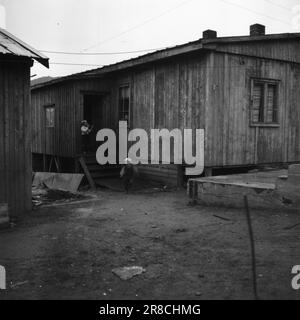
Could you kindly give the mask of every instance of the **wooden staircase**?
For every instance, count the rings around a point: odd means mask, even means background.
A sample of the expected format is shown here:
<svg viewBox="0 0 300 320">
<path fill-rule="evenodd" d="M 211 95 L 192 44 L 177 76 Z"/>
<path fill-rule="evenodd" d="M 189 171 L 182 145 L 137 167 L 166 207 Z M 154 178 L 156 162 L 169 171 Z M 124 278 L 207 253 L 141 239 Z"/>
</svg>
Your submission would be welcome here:
<svg viewBox="0 0 300 320">
<path fill-rule="evenodd" d="M 97 162 L 95 154 L 88 154 L 78 157 L 78 159 L 79 163 L 92 189 L 96 189 L 96 186 L 101 184 L 101 180 L 111 178 L 119 177 L 121 167 L 118 164 L 114 165 L 99 165 Z"/>
</svg>

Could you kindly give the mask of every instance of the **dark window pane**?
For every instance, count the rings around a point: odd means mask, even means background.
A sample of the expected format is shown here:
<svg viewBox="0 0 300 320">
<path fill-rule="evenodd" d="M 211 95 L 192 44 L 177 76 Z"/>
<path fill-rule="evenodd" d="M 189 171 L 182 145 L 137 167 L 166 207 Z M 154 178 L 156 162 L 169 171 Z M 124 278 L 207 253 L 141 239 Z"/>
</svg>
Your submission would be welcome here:
<svg viewBox="0 0 300 320">
<path fill-rule="evenodd" d="M 251 120 L 254 122 L 264 122 L 264 85 L 263 83 L 259 83 L 255 82 L 253 88 L 253 109 L 258 111 L 257 117 L 254 117 L 256 118 Z"/>
<path fill-rule="evenodd" d="M 269 84 L 268 87 L 267 112 L 268 115 L 267 120 L 266 122 L 270 123 L 279 121 L 278 120 L 277 117 L 277 111 L 276 94 L 277 86 L 272 84 Z"/>
<path fill-rule="evenodd" d="M 130 114 L 130 91 L 129 86 L 124 86 L 119 89 L 119 120 L 124 120 L 128 122 L 129 122 Z"/>
</svg>

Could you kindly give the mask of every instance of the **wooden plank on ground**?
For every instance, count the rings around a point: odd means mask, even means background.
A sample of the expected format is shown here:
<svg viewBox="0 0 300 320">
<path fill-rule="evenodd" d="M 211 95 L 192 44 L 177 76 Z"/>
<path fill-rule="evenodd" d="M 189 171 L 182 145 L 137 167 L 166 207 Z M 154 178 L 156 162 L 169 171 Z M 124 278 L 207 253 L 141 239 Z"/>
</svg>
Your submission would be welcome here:
<svg viewBox="0 0 300 320">
<path fill-rule="evenodd" d="M 94 181 L 88 169 L 84 159 L 83 157 L 80 157 L 78 160 L 82 168 L 87 179 L 89 183 L 91 188 L 94 190 L 96 189 L 96 186 Z"/>
</svg>

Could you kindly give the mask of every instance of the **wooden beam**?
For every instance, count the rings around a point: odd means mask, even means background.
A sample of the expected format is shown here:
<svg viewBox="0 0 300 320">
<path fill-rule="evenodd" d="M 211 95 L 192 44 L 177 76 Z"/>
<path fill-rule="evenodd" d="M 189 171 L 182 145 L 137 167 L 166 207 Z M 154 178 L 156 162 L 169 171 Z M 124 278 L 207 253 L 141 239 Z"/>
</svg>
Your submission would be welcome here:
<svg viewBox="0 0 300 320">
<path fill-rule="evenodd" d="M 94 181 L 90 173 L 83 157 L 80 157 L 78 160 L 81 166 L 88 181 L 91 188 L 94 190 L 96 189 L 96 186 Z"/>
<path fill-rule="evenodd" d="M 59 157 L 54 156 L 54 160 L 56 165 L 56 168 L 58 173 L 62 173 L 61 172 L 60 160 Z"/>
</svg>

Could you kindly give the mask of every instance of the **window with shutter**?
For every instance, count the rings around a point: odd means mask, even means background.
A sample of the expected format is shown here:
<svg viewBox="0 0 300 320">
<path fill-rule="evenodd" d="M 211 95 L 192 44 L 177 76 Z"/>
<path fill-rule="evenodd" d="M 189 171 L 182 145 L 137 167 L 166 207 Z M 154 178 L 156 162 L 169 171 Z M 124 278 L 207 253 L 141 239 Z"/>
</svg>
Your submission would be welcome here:
<svg viewBox="0 0 300 320">
<path fill-rule="evenodd" d="M 255 122 L 263 122 L 264 120 L 264 88 L 263 84 L 259 83 L 254 83 L 253 88 L 253 116 L 252 121 Z"/>
<path fill-rule="evenodd" d="M 264 126 L 278 126 L 279 122 L 278 115 L 278 95 L 279 81 L 274 80 L 258 79 L 252 79 L 251 86 L 252 90 L 251 95 L 251 125 Z"/>
</svg>

